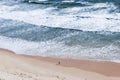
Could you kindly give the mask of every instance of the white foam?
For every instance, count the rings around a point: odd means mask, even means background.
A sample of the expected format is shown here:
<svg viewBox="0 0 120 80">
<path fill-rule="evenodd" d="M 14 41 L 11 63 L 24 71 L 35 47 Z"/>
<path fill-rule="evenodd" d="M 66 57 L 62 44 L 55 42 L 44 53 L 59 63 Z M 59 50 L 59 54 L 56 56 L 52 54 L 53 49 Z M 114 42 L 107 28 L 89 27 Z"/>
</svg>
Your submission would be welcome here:
<svg viewBox="0 0 120 80">
<path fill-rule="evenodd" d="M 120 60 L 111 60 L 111 62 L 113 62 L 120 63 Z"/>
<path fill-rule="evenodd" d="M 44 56 L 53 56 L 65 58 L 73 58 L 78 59 L 82 58 L 91 59 L 109 60 L 112 61 L 112 60 L 116 61 L 114 60 L 119 60 L 119 48 L 113 45 L 103 46 L 105 47 L 99 48 L 92 48 L 91 46 L 91 48 L 78 45 L 74 46 L 68 46 L 60 42 L 51 41 L 43 42 L 34 42 L 17 39 L 13 39 L 2 36 L 0 36 L 0 48 L 3 48 L 11 50 L 19 54 L 35 55 Z"/>
<path fill-rule="evenodd" d="M 119 13 L 109 14 L 108 12 L 109 10 L 117 8 L 114 5 L 105 3 L 101 3 L 97 4 L 92 5 L 94 6 L 81 7 L 67 8 L 59 11 L 55 11 L 56 8 L 51 7 L 43 9 L 36 9 L 28 11 L 23 11 L 15 10 L 16 7 L 16 9 L 20 6 L 18 5 L 12 6 L 0 5 L 0 18 L 16 20 L 38 25 L 43 25 L 53 27 L 60 27 L 65 28 L 78 29 L 86 31 L 116 31 L 116 32 L 120 31 L 120 15 Z M 104 9 L 93 11 L 90 9 L 102 8 L 104 7 L 107 9 Z M 75 16 L 79 16 L 90 17 L 88 18 L 79 18 Z M 112 18 L 111 20 L 105 19 L 107 18 Z M 28 4 L 24 5 L 22 6 L 28 6 Z"/>
</svg>

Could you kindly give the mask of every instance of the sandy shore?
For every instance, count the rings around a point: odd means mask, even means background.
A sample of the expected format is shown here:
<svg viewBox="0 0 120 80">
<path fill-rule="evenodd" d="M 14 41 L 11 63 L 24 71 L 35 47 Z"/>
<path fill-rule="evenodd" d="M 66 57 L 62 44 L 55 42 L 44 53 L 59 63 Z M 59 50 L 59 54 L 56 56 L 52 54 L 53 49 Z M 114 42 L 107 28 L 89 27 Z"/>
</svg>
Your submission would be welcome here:
<svg viewBox="0 0 120 80">
<path fill-rule="evenodd" d="M 41 57 L 36 57 L 21 55 L 14 54 L 12 51 L 4 50 L 5 49 L 0 49 L 0 80 L 120 80 L 120 63 L 106 62 L 99 62 L 93 61 L 81 60 L 63 59 L 51 58 L 45 57 L 47 58 Z M 59 63 L 61 64 L 57 65 L 59 61 L 61 62 Z"/>
</svg>

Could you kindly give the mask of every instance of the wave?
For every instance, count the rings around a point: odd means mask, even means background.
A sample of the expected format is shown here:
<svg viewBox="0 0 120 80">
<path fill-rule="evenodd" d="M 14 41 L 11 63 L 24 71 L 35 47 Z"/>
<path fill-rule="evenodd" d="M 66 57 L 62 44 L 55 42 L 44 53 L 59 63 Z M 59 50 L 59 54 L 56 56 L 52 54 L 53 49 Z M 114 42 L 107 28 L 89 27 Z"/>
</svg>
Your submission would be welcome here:
<svg viewBox="0 0 120 80">
<path fill-rule="evenodd" d="M 48 56 L 66 58 L 81 59 L 79 58 L 88 59 L 105 60 L 111 60 L 109 61 L 115 60 L 113 61 L 118 60 L 120 60 L 120 58 L 119 51 L 120 53 L 119 47 L 116 46 L 111 44 L 112 45 L 105 45 L 107 46 L 97 48 L 81 46 L 80 45 L 76 46 L 68 46 L 62 43 L 53 41 L 37 42 L 29 41 L 18 39 L 2 36 L 0 36 L 0 48 L 3 48 L 11 50 L 19 54 L 33 55 L 35 56 L 39 55 L 37 56 Z"/>
<path fill-rule="evenodd" d="M 25 1 L 34 2 L 43 2 L 47 1 L 50 2 L 48 1 L 57 2 L 80 2 L 78 1 L 85 2 L 96 2 L 94 3 L 99 2 L 119 2 L 119 0 L 27 0 Z"/>
<path fill-rule="evenodd" d="M 0 8 L 0 18 L 16 20 L 21 21 L 32 24 L 40 26 L 42 25 L 47 26 L 62 28 L 75 29 L 86 31 L 106 31 L 119 32 L 120 30 L 119 25 L 120 27 L 120 15 L 118 7 L 114 6 L 113 4 L 107 3 L 98 3 L 90 6 L 80 7 L 76 7 L 60 9 L 56 7 L 50 6 L 47 7 L 39 5 L 40 6 L 36 5 L 38 6 L 31 4 L 22 4 L 11 6 L 6 5 L 2 4 Z"/>
<path fill-rule="evenodd" d="M 96 41 L 96 40 L 98 41 L 94 43 L 99 43 L 104 41 L 105 42 L 106 40 L 106 43 L 114 43 L 112 42 L 120 40 L 120 32 L 116 32 L 104 31 L 84 31 L 75 29 L 59 28 L 54 28 L 46 26 L 39 26 L 35 25 L 22 22 L 18 21 L 9 20 L 3 19 L 1 19 L 0 22 L 1 22 L 0 25 L 1 25 L 0 30 L 0 35 L 13 38 L 18 38 L 30 41 L 38 41 L 36 42 L 42 41 L 57 40 L 57 42 L 62 41 L 67 41 L 64 43 L 68 44 L 67 43 L 72 45 L 72 42 L 77 45 L 79 45 L 79 43 L 83 43 L 85 41 L 87 42 L 88 40 L 88 43 L 92 41 L 92 40 Z M 88 44 L 87 45 L 88 47 Z"/>
<path fill-rule="evenodd" d="M 119 6 L 120 5 L 120 1 L 119 0 L 26 0 L 27 2 L 29 2 L 29 3 L 35 3 L 35 4 L 45 4 L 46 5 L 46 4 L 56 4 L 56 3 L 59 5 L 62 4 L 62 5 L 68 5 L 71 4 L 72 7 L 74 5 L 75 7 L 77 5 L 81 6 L 82 4 L 84 5 L 89 3 L 90 4 L 90 3 L 94 3 L 95 4 L 95 3 L 113 3 L 114 5 Z M 79 3 L 81 4 L 79 5 Z M 66 4 L 67 3 L 67 4 Z M 72 4 L 73 4 L 73 5 Z M 75 5 L 74 4 L 75 4 Z M 67 7 L 67 6 L 66 7 Z"/>
<path fill-rule="evenodd" d="M 120 18 L 119 7 L 115 5 L 112 3 L 85 3 L 85 6 L 68 6 L 64 8 L 60 8 L 55 5 L 45 5 L 29 3 L 24 3 L 20 2 L 16 3 L 13 2 L 12 4 L 7 2 L 5 4 L 4 1 L 0 1 L 4 3 L 0 3 L 0 48 L 4 48 L 9 49 L 18 53 L 22 54 L 22 53 L 30 55 L 51 56 L 61 57 L 78 58 L 94 59 L 107 60 L 113 60 L 115 61 L 120 60 L 120 53 L 119 55 L 120 49 Z"/>
</svg>

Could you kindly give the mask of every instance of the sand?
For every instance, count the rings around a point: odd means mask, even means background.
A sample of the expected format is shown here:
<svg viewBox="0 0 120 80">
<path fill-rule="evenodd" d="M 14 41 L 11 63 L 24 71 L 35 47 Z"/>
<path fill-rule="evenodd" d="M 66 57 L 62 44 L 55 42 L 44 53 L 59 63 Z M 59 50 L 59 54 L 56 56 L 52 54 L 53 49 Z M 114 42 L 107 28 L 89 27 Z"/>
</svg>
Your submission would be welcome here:
<svg viewBox="0 0 120 80">
<path fill-rule="evenodd" d="M 41 57 L 37 57 L 21 55 L 18 55 L 11 51 L 3 49 L 0 49 L 0 80 L 120 80 L 120 63 L 106 62 L 100 62 L 85 60 L 81 60 L 63 59 L 55 58 Z M 58 61 L 60 61 L 60 64 L 58 64 Z"/>
</svg>

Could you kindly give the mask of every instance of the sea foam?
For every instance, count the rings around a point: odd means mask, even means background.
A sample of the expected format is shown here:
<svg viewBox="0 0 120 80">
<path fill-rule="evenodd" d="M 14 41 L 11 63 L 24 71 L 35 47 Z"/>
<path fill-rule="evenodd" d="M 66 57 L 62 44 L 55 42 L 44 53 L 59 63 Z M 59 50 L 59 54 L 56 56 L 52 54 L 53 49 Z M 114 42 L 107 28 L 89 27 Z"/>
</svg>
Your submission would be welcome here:
<svg viewBox="0 0 120 80">
<path fill-rule="evenodd" d="M 120 24 L 120 14 L 118 13 L 110 13 L 110 11 L 115 10 L 117 7 L 112 4 L 104 3 L 99 3 L 95 4 L 91 5 L 93 6 L 78 7 L 68 8 L 57 10 L 57 8 L 55 7 L 42 8 L 42 9 L 39 8 L 28 11 L 27 10 L 23 11 L 19 10 L 19 5 L 12 6 L 2 5 L 1 4 L 0 11 L 0 17 L 5 19 L 9 19 L 21 21 L 28 23 L 29 23 L 37 25 L 41 25 L 55 27 L 59 27 L 73 29 L 77 29 L 87 31 L 106 31 L 119 32 L 120 30 L 119 26 Z M 23 6 L 29 6 L 28 4 L 24 4 Z"/>
<path fill-rule="evenodd" d="M 111 3 L 97 3 L 95 4 L 91 3 L 87 3 L 86 2 L 87 6 L 61 8 L 63 9 L 61 9 L 56 6 L 50 6 L 46 7 L 42 5 L 41 4 L 39 8 L 38 4 L 19 3 L 12 5 L 7 5 L 3 3 L 0 3 L 0 17 L 4 20 L 0 20 L 0 48 L 3 48 L 11 50 L 19 54 L 37 55 L 44 56 L 48 56 L 63 57 L 79 59 L 79 58 L 107 60 L 111 61 L 114 60 L 120 60 L 120 54 L 119 56 L 120 49 L 120 45 L 119 47 L 120 41 L 119 37 L 120 33 L 120 27 L 119 29 L 120 23 L 120 14 L 118 8 L 117 10 L 118 7 Z"/>
</svg>

